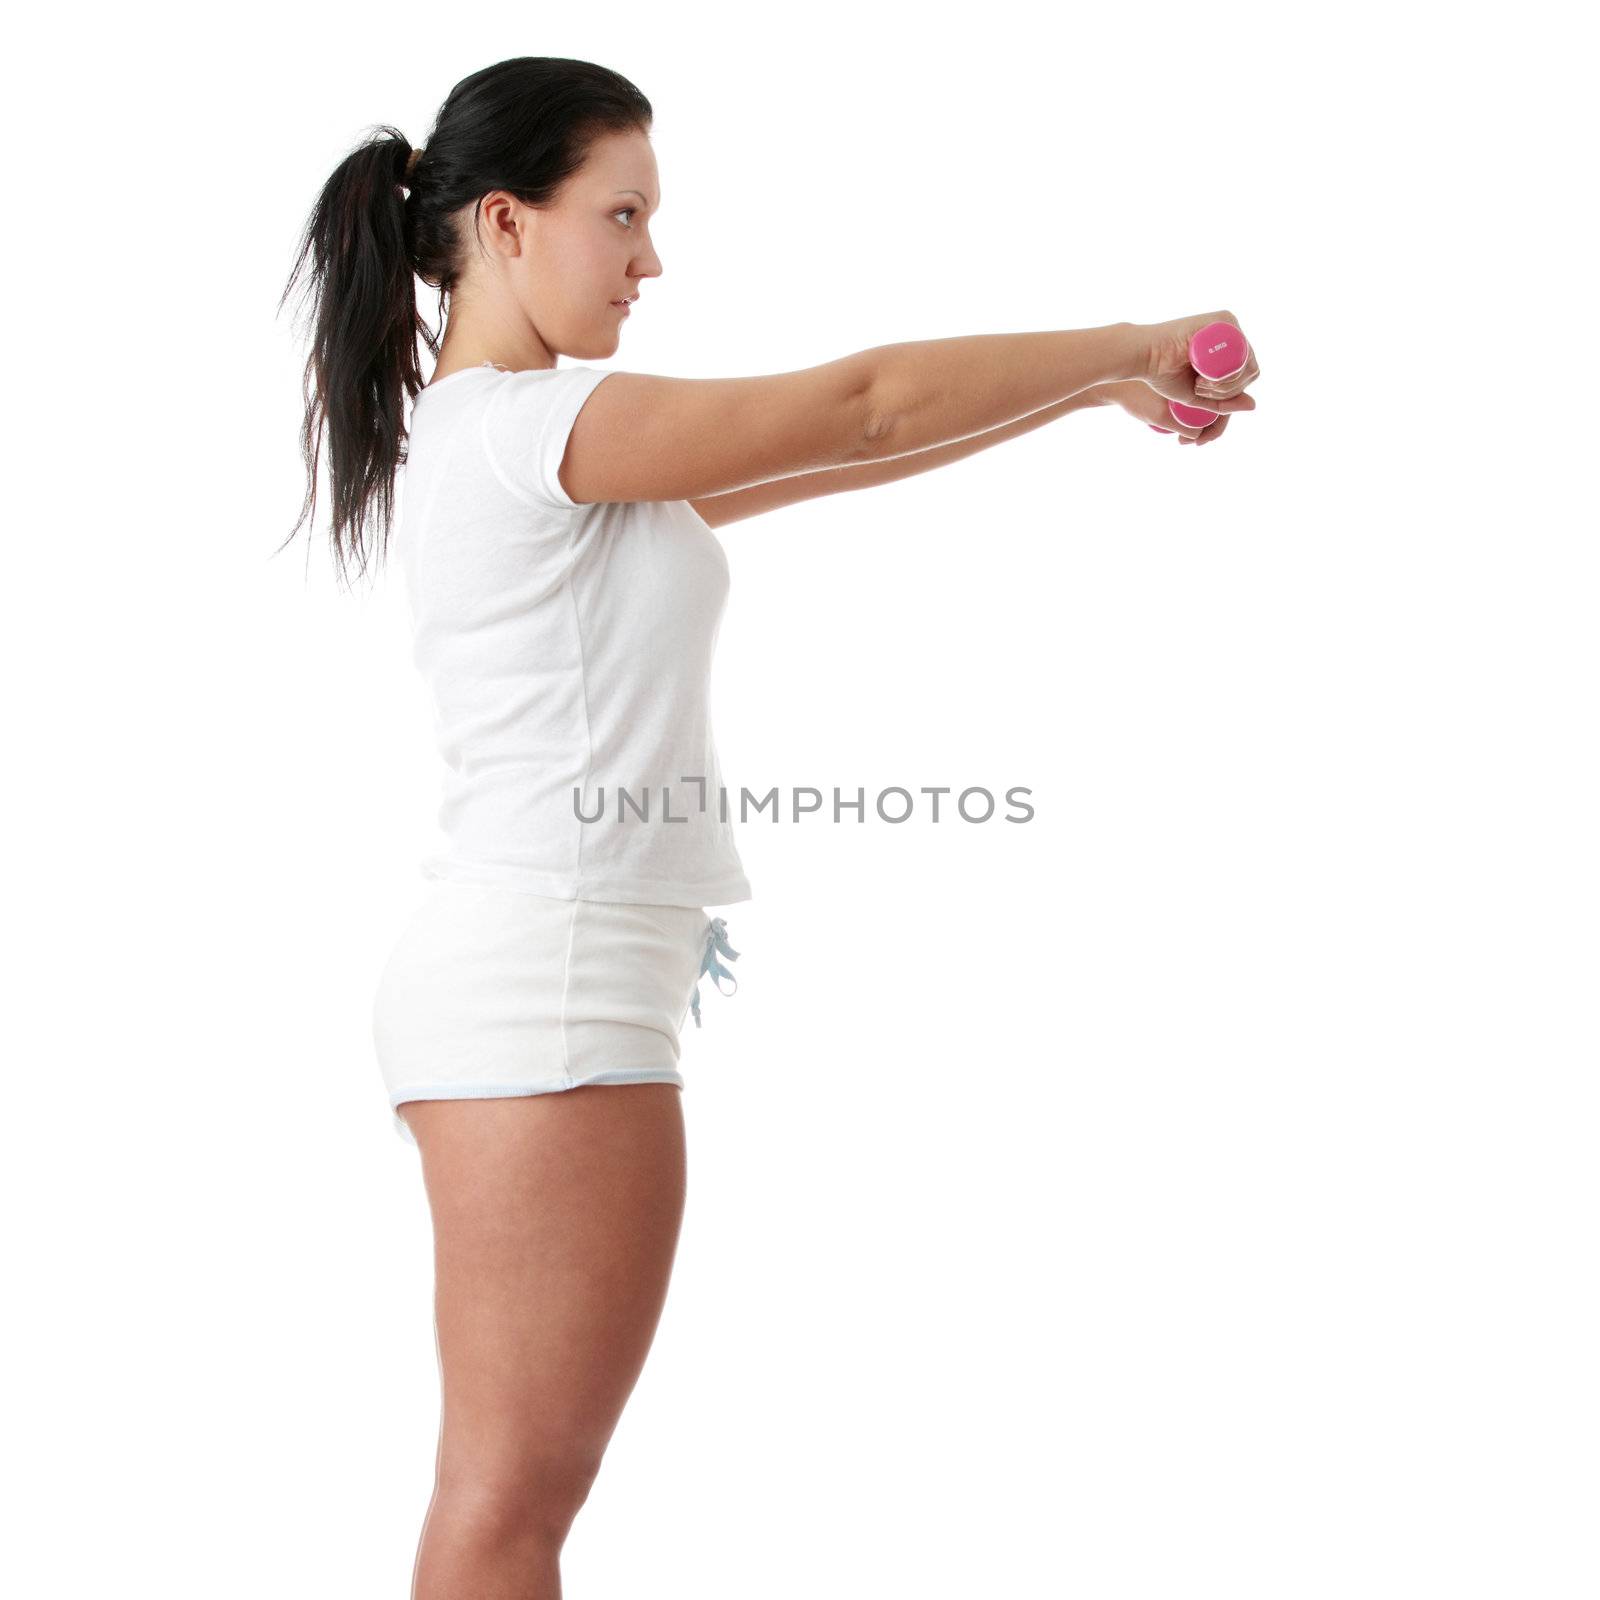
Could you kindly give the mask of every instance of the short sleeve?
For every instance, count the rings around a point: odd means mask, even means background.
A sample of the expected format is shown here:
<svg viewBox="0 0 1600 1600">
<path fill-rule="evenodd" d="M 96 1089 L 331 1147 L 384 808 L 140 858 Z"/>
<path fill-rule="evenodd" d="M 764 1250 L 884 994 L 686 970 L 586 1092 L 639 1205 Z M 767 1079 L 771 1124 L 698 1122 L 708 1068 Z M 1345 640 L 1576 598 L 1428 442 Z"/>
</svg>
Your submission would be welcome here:
<svg viewBox="0 0 1600 1600">
<path fill-rule="evenodd" d="M 559 481 L 558 472 L 574 422 L 588 397 L 610 370 L 581 365 L 563 368 L 531 369 L 512 373 L 496 385 L 483 411 L 483 443 L 489 466 L 504 487 L 528 504 L 563 510 L 575 509 L 579 504 L 568 495 Z"/>
</svg>

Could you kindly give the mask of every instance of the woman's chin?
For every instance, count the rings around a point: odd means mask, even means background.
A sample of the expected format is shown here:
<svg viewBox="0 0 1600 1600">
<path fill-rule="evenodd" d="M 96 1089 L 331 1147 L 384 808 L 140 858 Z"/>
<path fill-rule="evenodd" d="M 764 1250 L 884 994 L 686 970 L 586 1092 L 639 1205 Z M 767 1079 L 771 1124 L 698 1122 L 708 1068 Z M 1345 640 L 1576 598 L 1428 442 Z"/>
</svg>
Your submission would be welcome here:
<svg viewBox="0 0 1600 1600">
<path fill-rule="evenodd" d="M 596 360 L 604 360 L 615 354 L 620 346 L 621 340 L 621 329 L 614 328 L 596 332 L 586 345 L 581 349 L 568 352 L 572 358 L 579 361 Z"/>
</svg>

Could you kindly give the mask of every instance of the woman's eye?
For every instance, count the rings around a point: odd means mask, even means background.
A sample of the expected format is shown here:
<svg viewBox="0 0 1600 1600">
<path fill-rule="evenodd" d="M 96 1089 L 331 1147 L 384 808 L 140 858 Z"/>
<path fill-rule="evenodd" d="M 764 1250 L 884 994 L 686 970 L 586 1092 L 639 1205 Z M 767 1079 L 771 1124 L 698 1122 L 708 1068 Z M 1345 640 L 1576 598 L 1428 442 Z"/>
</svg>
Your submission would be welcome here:
<svg viewBox="0 0 1600 1600">
<path fill-rule="evenodd" d="M 622 208 L 612 215 L 620 215 L 626 214 L 630 216 L 636 213 L 636 208 Z M 627 226 L 631 227 L 631 221 Z"/>
</svg>

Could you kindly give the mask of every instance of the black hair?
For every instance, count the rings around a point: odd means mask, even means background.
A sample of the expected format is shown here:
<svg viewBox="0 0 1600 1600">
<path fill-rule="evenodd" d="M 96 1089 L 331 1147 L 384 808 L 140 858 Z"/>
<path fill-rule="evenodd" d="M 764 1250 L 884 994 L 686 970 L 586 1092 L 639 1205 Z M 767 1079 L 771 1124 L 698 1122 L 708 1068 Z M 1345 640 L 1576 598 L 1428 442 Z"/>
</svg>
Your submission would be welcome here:
<svg viewBox="0 0 1600 1600">
<path fill-rule="evenodd" d="M 460 279 L 485 194 L 501 188 L 529 206 L 549 205 L 584 164 L 595 140 L 608 132 L 649 131 L 654 115 L 649 101 L 629 80 L 598 64 L 566 58 L 520 57 L 498 62 L 463 79 L 448 93 L 410 178 L 411 142 L 391 125 L 380 125 L 334 169 L 311 210 L 279 310 L 310 260 L 311 338 L 305 373 L 301 446 L 308 482 L 299 517 L 284 544 L 314 517 L 322 431 L 327 429 L 332 508 L 331 539 L 337 566 L 346 577 L 352 556 L 364 572 L 369 551 L 365 526 L 375 514 L 380 560 L 385 552 L 393 515 L 395 470 L 406 460 L 405 406 L 423 386 L 417 343 L 419 334 L 432 357 L 439 355 L 439 337 L 417 310 L 414 277 L 438 289 L 441 330 L 448 298 Z M 472 204 L 470 229 L 463 212 Z"/>
</svg>

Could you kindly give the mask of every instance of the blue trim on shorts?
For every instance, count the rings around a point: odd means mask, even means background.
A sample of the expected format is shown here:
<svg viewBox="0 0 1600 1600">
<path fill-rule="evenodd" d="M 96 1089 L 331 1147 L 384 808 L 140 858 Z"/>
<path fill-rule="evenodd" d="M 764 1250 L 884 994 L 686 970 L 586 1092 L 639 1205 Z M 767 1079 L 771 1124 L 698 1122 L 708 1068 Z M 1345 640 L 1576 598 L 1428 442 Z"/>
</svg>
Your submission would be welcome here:
<svg viewBox="0 0 1600 1600">
<path fill-rule="evenodd" d="M 389 1096 L 391 1110 L 410 1100 L 427 1099 L 509 1098 L 556 1092 L 586 1085 L 651 1081 L 671 1082 L 683 1086 L 684 1081 L 680 1072 L 673 1068 L 645 1067 L 612 1069 L 583 1078 L 563 1081 L 519 1084 L 449 1083 L 406 1087 Z"/>
<path fill-rule="evenodd" d="M 651 1082 L 668 1082 L 683 1090 L 686 1086 L 681 1074 L 674 1069 L 652 1067 L 615 1069 L 570 1082 L 517 1085 L 489 1084 L 448 1084 L 417 1086 L 401 1090 L 390 1096 L 391 1126 L 402 1142 L 417 1148 L 417 1142 L 408 1125 L 399 1114 L 398 1106 L 416 1100 L 510 1098 L 521 1098 L 539 1094 L 563 1092 L 581 1086 Z"/>
</svg>

